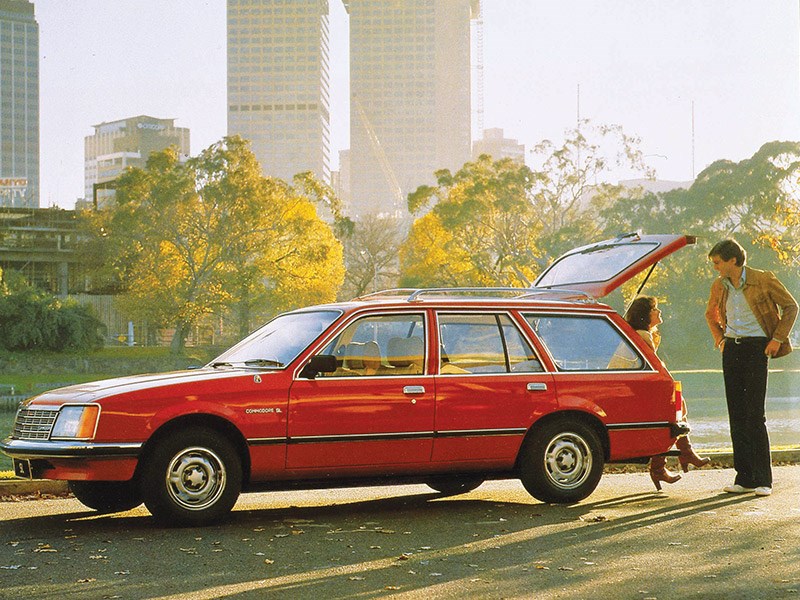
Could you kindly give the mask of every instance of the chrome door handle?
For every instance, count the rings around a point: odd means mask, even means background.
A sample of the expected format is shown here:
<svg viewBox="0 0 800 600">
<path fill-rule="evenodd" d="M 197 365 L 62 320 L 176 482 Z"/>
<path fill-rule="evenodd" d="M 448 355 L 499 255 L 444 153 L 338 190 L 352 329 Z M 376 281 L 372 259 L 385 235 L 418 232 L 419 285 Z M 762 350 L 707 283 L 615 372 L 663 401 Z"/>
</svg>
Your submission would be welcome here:
<svg viewBox="0 0 800 600">
<path fill-rule="evenodd" d="M 403 393 L 409 395 L 415 395 L 424 394 L 425 390 L 424 386 L 418 385 L 412 385 L 403 387 Z"/>
<path fill-rule="evenodd" d="M 548 388 L 546 383 L 528 383 L 526 387 L 528 391 L 534 392 L 535 391 L 547 391 Z"/>
</svg>

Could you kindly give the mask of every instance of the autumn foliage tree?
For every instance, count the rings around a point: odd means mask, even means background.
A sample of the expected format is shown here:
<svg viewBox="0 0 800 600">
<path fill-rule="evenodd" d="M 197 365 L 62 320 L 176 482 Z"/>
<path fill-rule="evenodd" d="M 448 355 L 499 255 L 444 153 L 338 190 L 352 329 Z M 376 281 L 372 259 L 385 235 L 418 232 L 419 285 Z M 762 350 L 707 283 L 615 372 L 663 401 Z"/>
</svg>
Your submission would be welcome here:
<svg viewBox="0 0 800 600">
<path fill-rule="evenodd" d="M 401 286 L 480 286 L 524 284 L 533 274 L 540 250 L 536 242 L 542 226 L 530 199 L 534 175 L 526 166 L 510 159 L 493 160 L 484 154 L 477 161 L 466 163 L 455 175 L 446 170 L 436 171 L 437 186 L 420 186 L 409 198 L 409 210 L 414 214 L 420 214 L 433 205 L 427 213 L 419 217 L 413 224 L 407 240 L 400 248 Z"/>
<path fill-rule="evenodd" d="M 597 238 L 605 230 L 599 214 L 626 192 L 623 187 L 607 183 L 610 173 L 621 168 L 638 177 L 652 177 L 639 147 L 639 139 L 628 135 L 617 125 L 595 126 L 585 119 L 577 128 L 568 131 L 560 146 L 546 139 L 535 147 L 532 167 L 508 159 L 494 160 L 488 155 L 466 164 L 454 174 L 447 170 L 436 171 L 436 186 L 421 186 L 408 196 L 409 210 L 418 217 L 412 226 L 407 242 L 401 248 L 401 283 L 415 286 L 528 285 L 548 263 L 567 250 Z"/>
<path fill-rule="evenodd" d="M 240 334 L 249 331 L 252 321 L 301 304 L 333 300 L 343 278 L 342 248 L 328 225 L 319 218 L 315 204 L 306 194 L 309 176 L 301 176 L 299 187 L 261 175 L 261 168 L 245 141 L 238 137 L 227 137 L 182 164 L 174 148 L 151 155 L 144 169 L 129 169 L 117 180 L 115 206 L 92 214 L 93 246 L 102 250 L 107 270 L 124 290 L 120 302 L 127 312 L 154 324 L 175 327 L 171 349 L 180 351 L 192 326 L 204 315 L 234 312 Z"/>
</svg>

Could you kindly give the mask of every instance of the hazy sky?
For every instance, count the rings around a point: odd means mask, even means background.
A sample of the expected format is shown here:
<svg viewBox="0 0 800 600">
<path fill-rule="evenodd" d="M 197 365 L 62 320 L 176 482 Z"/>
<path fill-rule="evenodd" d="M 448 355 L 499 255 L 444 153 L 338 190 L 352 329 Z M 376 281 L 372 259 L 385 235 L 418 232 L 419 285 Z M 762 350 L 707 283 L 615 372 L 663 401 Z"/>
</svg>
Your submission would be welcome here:
<svg viewBox="0 0 800 600">
<path fill-rule="evenodd" d="M 575 125 L 577 114 L 577 89 L 580 84 L 580 115 L 597 123 L 616 123 L 642 138 L 642 148 L 661 179 L 687 180 L 692 178 L 692 104 L 694 100 L 694 148 L 696 173 L 719 157 L 737 161 L 750 156 L 765 142 L 777 139 L 800 141 L 800 0 L 484 0 L 484 127 L 500 127 L 530 148 L 543 138 L 561 140 L 564 129 Z M 143 114 L 176 120 L 176 125 L 190 128 L 193 155 L 226 135 L 225 0 L 34 0 L 40 30 L 41 68 L 41 206 L 73 207 L 76 199 L 83 196 L 83 140 L 95 124 Z M 338 150 L 349 146 L 349 117 L 347 105 L 347 19 L 340 2 L 331 0 L 332 123 L 333 167 L 338 163 Z"/>
</svg>

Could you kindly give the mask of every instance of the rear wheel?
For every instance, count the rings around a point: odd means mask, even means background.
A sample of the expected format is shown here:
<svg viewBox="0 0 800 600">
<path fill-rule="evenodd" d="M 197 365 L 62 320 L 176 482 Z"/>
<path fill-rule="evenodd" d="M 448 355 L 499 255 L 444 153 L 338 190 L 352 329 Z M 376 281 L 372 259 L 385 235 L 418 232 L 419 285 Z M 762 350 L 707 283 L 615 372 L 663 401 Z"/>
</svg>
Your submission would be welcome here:
<svg viewBox="0 0 800 600">
<path fill-rule="evenodd" d="M 427 485 L 436 491 L 446 495 L 455 495 L 469 492 L 480 486 L 486 480 L 481 476 L 463 475 L 459 476 L 455 475 L 453 476 L 444 476 L 431 479 L 425 482 Z"/>
<path fill-rule="evenodd" d="M 544 502 L 557 503 L 571 503 L 579 501 L 590 495 L 598 484 L 603 471 L 604 457 L 602 446 L 595 431 L 589 426 L 579 421 L 562 419 L 548 423 L 535 431 L 523 447 L 520 462 L 520 478 L 527 491 L 536 498 Z"/>
<path fill-rule="evenodd" d="M 146 506 L 157 520 L 168 525 L 202 525 L 218 520 L 229 513 L 239 496 L 242 482 L 242 470 L 241 461 L 232 443 L 218 432 L 205 428 L 193 428 L 177 432 L 159 442 L 143 463 L 141 476 L 142 492 Z"/>
<path fill-rule="evenodd" d="M 142 499 L 135 480 L 129 481 L 69 481 L 69 489 L 81 503 L 90 508 L 102 512 L 119 512 L 131 509 L 142 503 Z"/>
</svg>

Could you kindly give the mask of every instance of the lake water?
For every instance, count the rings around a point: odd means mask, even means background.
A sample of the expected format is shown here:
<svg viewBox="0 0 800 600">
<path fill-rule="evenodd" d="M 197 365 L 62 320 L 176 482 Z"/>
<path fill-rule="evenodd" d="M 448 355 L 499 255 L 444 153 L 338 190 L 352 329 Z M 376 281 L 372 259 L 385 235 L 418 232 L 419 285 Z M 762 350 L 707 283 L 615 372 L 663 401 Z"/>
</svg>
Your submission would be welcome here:
<svg viewBox="0 0 800 600">
<path fill-rule="evenodd" d="M 694 446 L 701 448 L 730 448 L 730 436 L 722 373 L 717 371 L 703 371 L 701 372 L 671 372 L 674 378 L 682 382 L 683 394 L 687 402 L 688 416 L 692 431 L 690 436 Z M 772 447 L 791 445 L 800 445 L 800 371 L 770 371 L 769 378 L 767 405 L 767 423 Z"/>
<path fill-rule="evenodd" d="M 687 403 L 690 423 L 692 428 L 691 437 L 694 446 L 701 449 L 730 449 L 729 428 L 722 376 L 720 371 L 673 371 L 673 377 L 682 382 L 683 393 Z M 767 407 L 767 421 L 772 446 L 800 445 L 800 371 L 770 371 Z M 10 411 L 0 411 L 0 437 L 6 437 L 13 427 L 14 413 Z M 11 470 L 11 460 L 0 452 L 0 470 Z"/>
</svg>

